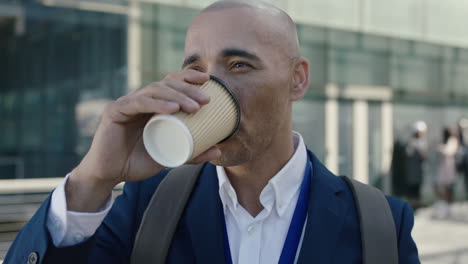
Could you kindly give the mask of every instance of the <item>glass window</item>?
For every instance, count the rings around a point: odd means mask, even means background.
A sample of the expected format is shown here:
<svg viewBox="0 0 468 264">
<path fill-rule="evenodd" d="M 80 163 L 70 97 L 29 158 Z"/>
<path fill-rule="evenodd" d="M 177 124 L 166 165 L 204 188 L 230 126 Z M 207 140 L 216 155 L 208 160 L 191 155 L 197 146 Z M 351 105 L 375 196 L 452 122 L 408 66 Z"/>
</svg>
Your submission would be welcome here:
<svg viewBox="0 0 468 264">
<path fill-rule="evenodd" d="M 468 62 L 468 49 L 464 49 L 459 48 L 455 49 L 456 51 L 456 58 L 460 61 Z"/>
<path fill-rule="evenodd" d="M 298 34 L 299 40 L 302 45 L 316 44 L 323 45 L 327 44 L 327 36 L 328 32 L 325 28 L 321 28 L 313 26 L 308 25 L 304 25 L 299 24 L 297 27 Z"/>
<path fill-rule="evenodd" d="M 402 39 L 392 39 L 390 42 L 391 52 L 393 55 L 397 55 L 406 56 L 411 54 L 412 50 L 412 42 Z"/>
<path fill-rule="evenodd" d="M 44 128 L 40 119 L 32 117 L 22 119 L 20 124 L 21 128 L 20 135 L 21 139 L 21 151 L 40 151 L 43 146 L 43 136 Z"/>
<path fill-rule="evenodd" d="M 391 86 L 395 88 L 411 91 L 427 91 L 440 89 L 442 86 L 442 66 L 439 60 L 435 60 L 411 56 L 396 56 L 392 59 L 391 66 Z"/>
<path fill-rule="evenodd" d="M 468 118 L 468 105 L 464 105 L 466 106 L 444 106 L 442 116 L 444 123 L 443 122 L 444 125 L 452 128 L 452 129 L 456 129 L 458 122 L 463 118 Z"/>
<path fill-rule="evenodd" d="M 391 43 L 390 39 L 386 37 L 377 36 L 373 35 L 362 34 L 361 37 L 362 49 L 373 52 L 387 53 L 389 50 Z"/>
<path fill-rule="evenodd" d="M 328 55 L 327 34 L 327 30 L 323 28 L 302 25 L 298 25 L 298 33 L 300 44 L 300 49 L 301 55 L 309 60 L 310 64 L 310 86 L 313 88 L 320 87 L 324 87 L 328 81 L 327 73 L 328 69 Z"/>
<path fill-rule="evenodd" d="M 464 63 L 460 62 L 461 63 L 454 63 L 453 68 L 453 76 L 452 74 L 453 80 L 452 78 L 453 84 L 453 91 L 457 94 L 468 95 L 468 63 Z"/>
<path fill-rule="evenodd" d="M 327 73 L 328 55 L 327 57 L 328 50 L 326 46 L 322 45 L 317 45 L 306 43 L 301 43 L 301 55 L 309 60 L 310 64 L 309 70 L 310 78 L 310 86 L 315 88 L 316 87 L 324 87 L 328 80 Z"/>
<path fill-rule="evenodd" d="M 14 118 L 2 118 L 2 120 L 0 123 L 0 131 L 2 131 L 0 139 L 0 154 L 3 150 L 6 154 L 7 153 L 13 152 L 16 148 L 16 130 Z"/>
<path fill-rule="evenodd" d="M 293 129 L 301 134 L 307 147 L 321 160 L 325 161 L 325 131 L 324 127 L 325 121 L 325 115 L 324 102 L 315 100 L 311 100 L 305 98 L 301 100 L 293 103 Z"/>
<path fill-rule="evenodd" d="M 161 78 L 169 72 L 179 71 L 182 63 L 185 38 L 186 31 L 191 21 L 197 14 L 196 10 L 185 8 L 180 8 L 150 4 L 143 4 L 142 25 L 142 45 L 143 53 L 142 60 L 143 70 L 142 74 L 143 78 L 143 83 L 149 83 Z"/>
<path fill-rule="evenodd" d="M 359 45 L 360 37 L 358 33 L 343 31 L 342 30 L 330 29 L 329 32 L 329 44 L 333 47 L 340 48 L 357 49 Z"/>
<path fill-rule="evenodd" d="M 348 176 L 353 178 L 353 155 L 354 157 L 353 150 L 353 103 L 349 101 L 340 101 L 339 104 L 339 159 L 338 157 L 339 174 Z"/>
<path fill-rule="evenodd" d="M 383 151 L 382 140 L 381 103 L 369 103 L 368 113 L 369 121 L 368 133 L 369 137 L 369 151 L 368 149 L 369 157 L 369 183 L 381 189 L 383 188 L 384 184 L 384 176 L 382 168 L 382 153 Z"/>
<path fill-rule="evenodd" d="M 420 42 L 415 42 L 414 45 L 414 55 L 429 58 L 438 59 L 440 58 L 443 52 L 443 48 L 440 46 L 432 44 Z"/>
<path fill-rule="evenodd" d="M 343 49 L 331 49 L 330 54 L 330 81 L 334 83 L 345 84 L 379 86 L 388 85 L 389 81 L 388 73 L 389 71 L 389 67 L 388 56 L 385 54 Z"/>
<path fill-rule="evenodd" d="M 7 71 L 0 71 L 0 127 L 2 136 L 0 140 L 0 157 L 6 156 L 24 161 L 25 177 L 56 177 L 65 176 L 77 163 L 82 153 L 77 152 L 79 141 L 75 110 L 76 106 L 83 97 L 115 98 L 126 92 L 126 16 L 32 4 L 24 6 L 26 17 L 26 31 L 18 35 L 13 32 L 0 30 L 0 50 L 7 52 L 0 54 L 0 59 L 8 64 Z M 9 170 L 8 175 L 1 175 L 2 178 L 11 178 L 16 176 Z"/>
</svg>

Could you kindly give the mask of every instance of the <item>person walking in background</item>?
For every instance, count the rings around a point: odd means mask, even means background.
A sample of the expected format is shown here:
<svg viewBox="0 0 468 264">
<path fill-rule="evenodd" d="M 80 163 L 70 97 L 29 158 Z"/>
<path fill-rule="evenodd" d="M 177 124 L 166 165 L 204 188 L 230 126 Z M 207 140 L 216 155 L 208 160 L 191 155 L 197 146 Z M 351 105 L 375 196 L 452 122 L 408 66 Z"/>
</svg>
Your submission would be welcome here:
<svg viewBox="0 0 468 264">
<path fill-rule="evenodd" d="M 459 172 L 464 179 L 465 187 L 466 198 L 468 201 L 468 119 L 464 118 L 458 122 L 458 137 L 460 146 L 456 158 L 457 168 Z"/>
<path fill-rule="evenodd" d="M 397 134 L 396 139 L 393 145 L 392 161 L 391 165 L 392 183 L 392 190 L 393 194 L 397 197 L 405 197 L 407 193 L 407 188 L 406 163 L 407 158 L 406 151 L 406 141 L 402 139 L 401 135 Z"/>
<path fill-rule="evenodd" d="M 446 127 L 443 131 L 443 143 L 438 145 L 437 150 L 439 156 L 437 173 L 435 181 L 435 192 L 439 200 L 435 203 L 435 217 L 440 218 L 445 218 L 450 217 L 451 212 L 450 209 L 450 205 L 453 199 L 454 185 L 456 181 L 456 167 L 455 156 L 457 153 L 459 146 L 458 140 L 454 132 L 450 128 Z"/>
<path fill-rule="evenodd" d="M 416 121 L 412 126 L 412 134 L 407 144 L 406 149 L 406 159 L 405 166 L 406 174 L 406 194 L 408 198 L 410 205 L 415 209 L 420 208 L 420 196 L 421 186 L 423 182 L 423 173 L 424 175 L 423 166 L 424 162 L 427 158 L 427 143 L 426 139 L 427 127 L 426 123 L 423 121 Z"/>
</svg>

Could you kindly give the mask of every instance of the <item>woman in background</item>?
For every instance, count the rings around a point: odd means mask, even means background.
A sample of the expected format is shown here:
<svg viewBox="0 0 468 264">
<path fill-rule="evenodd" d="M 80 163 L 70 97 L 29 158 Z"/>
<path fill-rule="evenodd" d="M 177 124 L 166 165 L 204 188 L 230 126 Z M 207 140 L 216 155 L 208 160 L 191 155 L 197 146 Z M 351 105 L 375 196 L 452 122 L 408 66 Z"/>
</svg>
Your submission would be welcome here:
<svg viewBox="0 0 468 264">
<path fill-rule="evenodd" d="M 456 163 L 455 156 L 458 150 L 459 146 L 458 140 L 453 131 L 449 128 L 444 128 L 443 133 L 443 139 L 442 144 L 439 144 L 437 148 L 439 159 L 437 175 L 435 181 L 435 191 L 439 201 L 435 205 L 435 216 L 441 218 L 446 218 L 451 216 L 450 205 L 453 200 L 454 185 L 457 178 Z"/>
</svg>

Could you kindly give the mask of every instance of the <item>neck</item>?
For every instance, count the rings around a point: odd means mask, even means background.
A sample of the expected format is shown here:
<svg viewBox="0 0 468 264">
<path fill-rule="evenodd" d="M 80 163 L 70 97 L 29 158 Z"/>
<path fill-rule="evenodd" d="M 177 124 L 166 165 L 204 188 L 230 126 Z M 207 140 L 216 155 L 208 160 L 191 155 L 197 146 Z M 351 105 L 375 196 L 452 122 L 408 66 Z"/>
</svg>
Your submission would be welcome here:
<svg viewBox="0 0 468 264">
<path fill-rule="evenodd" d="M 279 172 L 291 158 L 294 153 L 294 148 L 292 132 L 290 129 L 285 135 L 279 138 L 275 138 L 270 146 L 260 155 L 253 160 L 241 165 L 225 168 L 226 173 L 237 195 L 239 203 L 254 217 L 260 213 L 263 209 L 263 206 L 260 201 L 260 194 L 271 178 Z"/>
</svg>

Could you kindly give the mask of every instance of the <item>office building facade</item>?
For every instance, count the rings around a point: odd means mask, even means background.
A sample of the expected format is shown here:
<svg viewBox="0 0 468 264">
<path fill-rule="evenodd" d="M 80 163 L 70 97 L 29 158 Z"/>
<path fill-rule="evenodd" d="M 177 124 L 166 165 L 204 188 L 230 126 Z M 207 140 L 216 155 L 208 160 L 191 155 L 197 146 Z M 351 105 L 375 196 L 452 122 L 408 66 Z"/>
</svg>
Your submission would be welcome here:
<svg viewBox="0 0 468 264">
<path fill-rule="evenodd" d="M 309 91 L 304 99 L 294 104 L 294 128 L 302 133 L 308 146 L 335 173 L 348 175 L 390 191 L 391 181 L 389 174 L 393 144 L 396 138 L 408 139 L 408 127 L 413 121 L 422 120 L 428 124 L 428 143 L 433 150 L 442 139 L 442 129 L 445 125 L 454 127 L 459 118 L 468 116 L 468 33 L 463 21 L 468 5 L 460 1 L 406 0 L 391 1 L 375 0 L 330 1 L 316 0 L 277 1 L 269 1 L 287 11 L 297 23 L 302 55 L 309 59 L 311 66 Z M 11 1 L 9 5 L 19 8 L 18 15 L 3 15 L 4 19 L 0 19 L 2 53 L 3 69 L 0 73 L 0 123 L 2 134 L 0 141 L 0 156 L 6 165 L 0 165 L 0 178 L 29 177 L 61 177 L 74 166 L 85 153 L 100 112 L 107 101 L 180 69 L 187 27 L 200 9 L 213 1 L 180 0 L 106 1 L 45 0 L 40 2 Z M 432 151 L 426 169 L 428 186 L 435 173 L 437 155 Z"/>
</svg>

